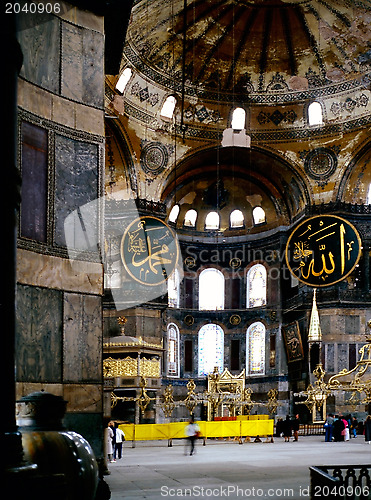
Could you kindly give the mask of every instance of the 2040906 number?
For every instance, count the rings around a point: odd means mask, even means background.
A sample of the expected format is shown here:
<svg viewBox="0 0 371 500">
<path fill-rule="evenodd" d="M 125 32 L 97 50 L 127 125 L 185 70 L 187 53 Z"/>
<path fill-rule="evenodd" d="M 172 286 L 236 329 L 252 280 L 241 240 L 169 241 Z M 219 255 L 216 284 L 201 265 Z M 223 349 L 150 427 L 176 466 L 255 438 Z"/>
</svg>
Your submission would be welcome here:
<svg viewBox="0 0 371 500">
<path fill-rule="evenodd" d="M 338 485 L 331 486 L 323 485 L 325 486 L 315 485 L 314 488 L 314 497 L 326 498 L 330 496 L 349 497 L 354 497 L 369 498 L 370 489 L 369 486 L 355 486 L 347 485 L 349 486 L 342 485 L 336 486 Z"/>
<path fill-rule="evenodd" d="M 5 14 L 17 14 L 21 13 L 30 14 L 41 14 L 45 13 L 52 14 L 59 14 L 61 11 L 61 7 L 60 3 L 56 2 L 23 2 L 19 3 L 17 2 L 13 3 L 9 2 L 5 4 Z"/>
</svg>

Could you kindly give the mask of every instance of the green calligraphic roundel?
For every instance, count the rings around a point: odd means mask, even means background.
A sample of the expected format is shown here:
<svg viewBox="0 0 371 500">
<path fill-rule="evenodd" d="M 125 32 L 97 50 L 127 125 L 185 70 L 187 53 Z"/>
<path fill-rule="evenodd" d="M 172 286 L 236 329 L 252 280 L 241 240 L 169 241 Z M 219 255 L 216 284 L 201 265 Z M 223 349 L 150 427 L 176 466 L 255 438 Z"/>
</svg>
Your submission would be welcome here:
<svg viewBox="0 0 371 500">
<path fill-rule="evenodd" d="M 346 278 L 355 268 L 360 258 L 362 249 L 360 237 L 355 227 L 343 218 L 332 215 L 320 215 L 307 219 L 296 227 L 290 236 L 286 248 L 286 262 L 292 274 L 303 283 L 316 287 L 323 287 L 332 285 Z"/>
<path fill-rule="evenodd" d="M 173 272 L 177 264 L 179 253 L 179 248 L 175 233 L 168 225 L 158 218 L 150 216 L 144 216 L 134 220 L 128 227 L 122 237 L 120 251 L 123 264 L 126 270 L 131 277 L 138 282 L 144 285 L 151 286 L 155 286 L 165 282 Z"/>
</svg>

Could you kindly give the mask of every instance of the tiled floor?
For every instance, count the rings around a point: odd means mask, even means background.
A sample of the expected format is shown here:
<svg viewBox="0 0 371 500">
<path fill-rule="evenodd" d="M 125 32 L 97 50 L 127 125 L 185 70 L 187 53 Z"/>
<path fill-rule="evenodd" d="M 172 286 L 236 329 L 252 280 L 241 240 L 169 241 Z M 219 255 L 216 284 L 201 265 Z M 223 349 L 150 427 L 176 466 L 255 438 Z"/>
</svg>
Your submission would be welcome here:
<svg viewBox="0 0 371 500">
<path fill-rule="evenodd" d="M 275 443 L 245 443 L 241 445 L 235 442 L 208 440 L 205 446 L 198 442 L 195 456 L 185 454 L 184 441 L 174 441 L 172 447 L 168 447 L 166 442 L 138 442 L 134 449 L 131 442 L 125 442 L 123 458 L 107 465 L 111 473 L 104 478 L 111 488 L 111 500 L 131 499 L 198 498 L 226 498 L 230 499 L 251 498 L 289 499 L 294 500 L 309 498 L 310 465 L 371 464 L 371 445 L 364 442 L 363 436 L 346 442 L 326 443 L 321 435 L 300 437 L 298 442 L 285 443 L 282 438 L 275 438 Z"/>
</svg>

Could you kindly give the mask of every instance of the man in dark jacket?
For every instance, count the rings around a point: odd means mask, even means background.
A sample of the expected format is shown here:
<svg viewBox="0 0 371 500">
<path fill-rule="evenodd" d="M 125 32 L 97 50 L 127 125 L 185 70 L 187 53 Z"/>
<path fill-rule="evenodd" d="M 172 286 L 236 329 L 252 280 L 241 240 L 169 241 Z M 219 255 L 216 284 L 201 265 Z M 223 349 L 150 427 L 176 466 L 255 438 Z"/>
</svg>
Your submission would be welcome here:
<svg viewBox="0 0 371 500">
<path fill-rule="evenodd" d="M 296 413 L 295 417 L 292 422 L 292 428 L 294 436 L 294 441 L 298 441 L 299 430 L 300 426 L 300 421 L 298 413 L 297 415 Z"/>
</svg>

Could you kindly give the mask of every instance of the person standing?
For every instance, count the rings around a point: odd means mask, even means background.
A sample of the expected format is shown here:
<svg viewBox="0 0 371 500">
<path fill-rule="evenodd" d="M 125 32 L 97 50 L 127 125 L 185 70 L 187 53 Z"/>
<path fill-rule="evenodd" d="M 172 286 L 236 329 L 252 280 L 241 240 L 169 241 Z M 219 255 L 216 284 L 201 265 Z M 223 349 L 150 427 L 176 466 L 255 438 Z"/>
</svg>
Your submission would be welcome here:
<svg viewBox="0 0 371 500">
<path fill-rule="evenodd" d="M 195 452 L 195 441 L 199 436 L 200 429 L 197 423 L 196 424 L 193 417 L 191 417 L 191 418 L 187 426 L 186 425 L 185 433 L 187 437 L 188 441 L 190 445 L 190 455 L 193 455 Z"/>
<path fill-rule="evenodd" d="M 352 418 L 351 425 L 351 433 L 355 439 L 357 437 L 357 433 L 358 423 L 357 418 L 355 416 Z"/>
<path fill-rule="evenodd" d="M 106 431 L 106 454 L 107 452 L 108 459 L 111 463 L 115 461 L 113 456 L 114 448 L 113 439 L 114 441 L 114 433 L 111 425 L 108 425 Z"/>
<path fill-rule="evenodd" d="M 333 425 L 333 431 L 334 441 L 337 442 L 345 440 L 341 438 L 343 438 L 342 433 L 345 428 L 344 423 L 340 415 L 335 415 L 335 417 Z"/>
<path fill-rule="evenodd" d="M 330 413 L 327 417 L 327 419 L 325 423 L 325 441 L 328 442 L 332 442 L 333 434 L 333 430 L 334 418 L 333 414 Z"/>
<path fill-rule="evenodd" d="M 297 415 L 296 413 L 295 417 L 292 422 L 292 426 L 294 437 L 294 441 L 298 441 L 299 432 L 300 426 L 300 421 L 298 413 Z"/>
<path fill-rule="evenodd" d="M 371 442 L 371 415 L 368 415 L 364 423 L 364 429 L 365 441 L 370 444 Z"/>
<path fill-rule="evenodd" d="M 289 415 L 287 415 L 285 420 L 283 423 L 283 434 L 285 442 L 289 442 L 292 434 L 292 430 L 291 421 Z"/>
<path fill-rule="evenodd" d="M 123 443 L 125 440 L 125 435 L 123 431 L 119 427 L 117 421 L 115 424 L 116 431 L 115 434 L 115 440 L 114 459 L 119 458 L 117 459 L 121 459 L 122 457 L 122 451 Z"/>
</svg>

